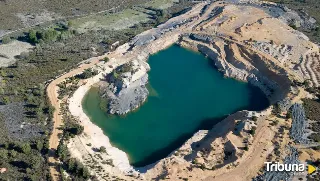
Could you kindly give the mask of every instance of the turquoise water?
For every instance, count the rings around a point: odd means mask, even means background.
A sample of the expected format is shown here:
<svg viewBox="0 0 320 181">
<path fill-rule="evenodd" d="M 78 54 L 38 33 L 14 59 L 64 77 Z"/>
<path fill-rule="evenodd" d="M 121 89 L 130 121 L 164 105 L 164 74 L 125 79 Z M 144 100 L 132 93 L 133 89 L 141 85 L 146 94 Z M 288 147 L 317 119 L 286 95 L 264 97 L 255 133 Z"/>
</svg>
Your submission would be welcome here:
<svg viewBox="0 0 320 181">
<path fill-rule="evenodd" d="M 110 139 L 112 145 L 124 151 L 128 154 L 131 164 L 138 167 L 147 165 L 165 157 L 181 145 L 196 132 L 200 129 L 208 129 L 228 115 L 240 110 L 262 110 L 268 106 L 268 101 L 262 92 L 257 88 L 250 86 L 249 84 L 226 78 L 212 66 L 209 60 L 199 53 L 193 52 L 175 45 L 150 57 L 148 61 L 151 67 L 149 74 L 149 87 L 150 94 L 146 102 L 137 110 L 125 116 L 108 116 L 99 109 L 99 101 L 98 88 L 92 88 L 85 97 L 83 101 L 83 107 L 85 112 L 95 124 L 99 126 Z"/>
</svg>

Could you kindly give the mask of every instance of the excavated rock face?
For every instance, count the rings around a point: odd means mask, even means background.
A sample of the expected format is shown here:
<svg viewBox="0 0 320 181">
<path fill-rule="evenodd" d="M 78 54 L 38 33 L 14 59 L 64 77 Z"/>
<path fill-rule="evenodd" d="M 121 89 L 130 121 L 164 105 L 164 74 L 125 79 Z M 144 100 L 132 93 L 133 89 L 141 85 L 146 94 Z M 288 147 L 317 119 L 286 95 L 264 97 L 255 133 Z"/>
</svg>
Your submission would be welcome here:
<svg viewBox="0 0 320 181">
<path fill-rule="evenodd" d="M 146 99 L 149 93 L 145 85 L 148 83 L 148 75 L 147 73 L 150 69 L 149 65 L 145 62 L 134 60 L 130 62 L 120 66 L 108 75 L 107 76 L 107 81 L 109 84 L 103 92 L 104 96 L 106 96 L 108 100 L 108 106 L 109 110 L 108 110 L 110 114 L 117 114 L 122 115 L 127 113 L 136 108 L 143 103 Z"/>
<path fill-rule="evenodd" d="M 223 40 L 224 39 L 213 38 L 207 35 L 202 35 L 190 34 L 192 35 L 183 38 L 180 44 L 187 47 L 193 47 L 200 52 L 211 59 L 216 67 L 227 77 L 234 78 L 238 80 L 248 82 L 255 86 L 259 87 L 266 95 L 269 99 L 272 104 L 284 98 L 289 91 L 290 86 L 290 82 L 285 71 L 279 67 L 273 64 L 258 54 L 252 51 L 241 45 Z"/>
</svg>

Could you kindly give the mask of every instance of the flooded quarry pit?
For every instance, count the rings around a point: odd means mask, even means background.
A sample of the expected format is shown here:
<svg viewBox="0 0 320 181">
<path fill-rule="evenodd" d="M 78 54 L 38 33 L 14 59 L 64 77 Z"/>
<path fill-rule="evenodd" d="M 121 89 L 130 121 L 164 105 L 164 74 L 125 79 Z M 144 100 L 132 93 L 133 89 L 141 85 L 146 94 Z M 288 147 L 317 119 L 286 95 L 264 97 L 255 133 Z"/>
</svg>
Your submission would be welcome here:
<svg viewBox="0 0 320 181">
<path fill-rule="evenodd" d="M 152 69 L 148 72 L 149 79 L 147 87 L 149 92 L 147 99 L 139 108 L 134 111 L 121 116 L 117 115 L 109 115 L 104 111 L 100 109 L 100 99 L 99 88 L 94 87 L 89 90 L 82 102 L 82 107 L 92 122 L 101 128 L 106 136 L 108 136 L 112 145 L 123 151 L 128 155 L 131 165 L 138 167 L 149 165 L 165 157 L 178 148 L 195 133 L 199 130 L 204 129 L 210 129 L 225 117 L 240 110 L 246 110 L 259 111 L 268 107 L 269 103 L 267 98 L 259 88 L 250 85 L 230 78 L 226 78 L 212 65 L 212 60 L 208 59 L 199 53 L 191 51 L 176 45 L 174 45 L 149 57 L 148 63 Z"/>
</svg>

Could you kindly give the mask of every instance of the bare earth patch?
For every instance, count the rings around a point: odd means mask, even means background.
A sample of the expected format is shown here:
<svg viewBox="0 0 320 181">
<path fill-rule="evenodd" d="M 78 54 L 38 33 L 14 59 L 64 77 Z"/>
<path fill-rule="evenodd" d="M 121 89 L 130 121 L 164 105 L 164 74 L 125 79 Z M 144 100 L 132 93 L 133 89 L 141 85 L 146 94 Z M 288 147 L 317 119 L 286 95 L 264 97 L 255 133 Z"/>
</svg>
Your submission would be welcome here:
<svg viewBox="0 0 320 181">
<path fill-rule="evenodd" d="M 0 67 L 7 66 L 8 66 L 14 63 L 16 60 L 15 56 L 17 56 L 21 54 L 23 52 L 27 52 L 34 47 L 30 44 L 25 42 L 18 41 L 14 41 L 7 44 L 0 45 Z"/>
</svg>

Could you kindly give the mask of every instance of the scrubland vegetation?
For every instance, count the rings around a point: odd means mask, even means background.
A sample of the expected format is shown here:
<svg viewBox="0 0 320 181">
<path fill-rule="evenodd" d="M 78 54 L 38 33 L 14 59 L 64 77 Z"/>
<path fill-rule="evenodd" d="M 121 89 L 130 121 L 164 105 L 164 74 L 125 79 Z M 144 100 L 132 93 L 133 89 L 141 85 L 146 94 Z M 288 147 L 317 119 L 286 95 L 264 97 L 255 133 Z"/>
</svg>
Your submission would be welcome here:
<svg viewBox="0 0 320 181">
<path fill-rule="evenodd" d="M 313 121 L 314 122 L 310 123 L 311 126 L 311 130 L 315 133 L 313 133 L 308 137 L 314 141 L 320 143 L 320 113 L 319 115 L 320 109 L 320 99 L 315 100 L 309 99 L 304 99 L 303 102 L 304 102 L 304 106 L 306 113 L 306 115 L 308 119 Z M 319 149 L 319 147 L 314 148 L 317 149 Z"/>
<path fill-rule="evenodd" d="M 65 109 L 67 109 L 66 105 L 64 103 L 63 108 L 64 110 L 63 117 L 65 124 L 63 128 L 63 132 L 60 138 L 60 142 L 58 147 L 56 151 L 57 156 L 58 156 L 62 163 L 60 166 L 60 171 L 62 172 L 66 171 L 70 176 L 73 180 L 87 180 L 92 177 L 91 176 L 89 171 L 80 161 L 75 159 L 71 157 L 66 145 L 69 139 L 74 137 L 74 136 L 82 134 L 82 133 L 84 129 L 81 125 L 79 125 L 73 117 L 67 113 Z"/>
<path fill-rule="evenodd" d="M 317 20 L 317 25 L 318 27 L 313 29 L 303 29 L 295 27 L 293 27 L 293 28 L 303 32 L 304 33 L 312 40 L 310 41 L 320 42 L 320 28 L 319 28 L 320 23 L 320 19 L 319 8 L 320 8 L 318 0 L 266 0 L 268 1 L 277 3 L 282 4 L 299 13 L 302 14 L 302 13 L 306 13 Z"/>
<path fill-rule="evenodd" d="M 0 180 L 12 180 L 13 178 L 17 180 L 32 180 L 36 181 L 41 180 L 50 180 L 50 176 L 47 161 L 49 144 L 46 135 L 37 138 L 32 140 L 26 141 L 20 141 L 9 137 L 5 129 L 4 121 L 2 117 L 0 117 L 1 132 L 0 133 L 0 168 L 6 168 L 8 172 L 1 174 Z"/>
</svg>

